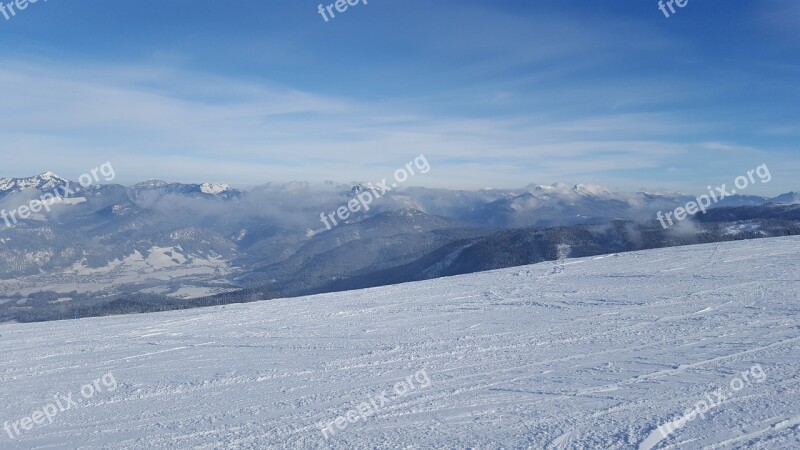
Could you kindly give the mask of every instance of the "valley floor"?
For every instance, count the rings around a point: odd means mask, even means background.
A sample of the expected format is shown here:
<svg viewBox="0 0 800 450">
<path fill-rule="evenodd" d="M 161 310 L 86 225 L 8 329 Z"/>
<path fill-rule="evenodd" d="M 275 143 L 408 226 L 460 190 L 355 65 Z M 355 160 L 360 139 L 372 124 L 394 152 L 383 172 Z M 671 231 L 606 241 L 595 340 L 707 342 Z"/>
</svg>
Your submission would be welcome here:
<svg viewBox="0 0 800 450">
<path fill-rule="evenodd" d="M 800 237 L 788 237 L 674 248 L 568 260 L 436 280 L 357 291 L 175 312 L 1 326 L 0 338 L 0 449 L 114 448 L 141 449 L 166 448 L 339 448 L 343 449 L 402 448 L 599 448 L 606 449 L 729 448 L 800 449 Z M 695 406 L 701 414 L 675 421 Z M 361 409 L 367 420 L 347 412 Z"/>
</svg>

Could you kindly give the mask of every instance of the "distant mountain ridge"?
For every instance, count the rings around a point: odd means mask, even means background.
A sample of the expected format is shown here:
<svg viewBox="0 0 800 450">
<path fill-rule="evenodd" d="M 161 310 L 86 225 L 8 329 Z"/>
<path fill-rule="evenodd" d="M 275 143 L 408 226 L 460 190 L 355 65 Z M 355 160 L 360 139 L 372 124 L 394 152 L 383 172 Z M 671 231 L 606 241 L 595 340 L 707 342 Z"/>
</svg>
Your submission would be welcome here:
<svg viewBox="0 0 800 450">
<path fill-rule="evenodd" d="M 516 226 L 521 218 L 511 218 L 509 214 L 540 209 L 560 210 L 564 213 L 556 219 L 561 220 L 576 211 L 575 217 L 585 217 L 589 222 L 594 217 L 611 218 L 612 212 L 628 209 L 652 209 L 656 206 L 676 205 L 692 200 L 694 196 L 678 193 L 614 192 L 602 186 L 591 184 L 577 184 L 555 183 L 551 185 L 529 185 L 522 189 L 488 189 L 474 191 L 422 188 L 413 188 L 387 193 L 384 209 L 418 209 L 431 214 L 459 218 L 469 218 L 483 222 L 487 225 Z M 269 184 L 248 190 L 235 189 L 226 184 L 209 182 L 189 184 L 150 179 L 129 187 L 118 186 L 136 194 L 151 193 L 225 199 L 235 199 L 264 190 L 293 192 L 304 191 L 313 193 L 309 183 L 296 181 L 280 185 Z M 34 189 L 41 191 L 50 191 L 69 184 L 78 185 L 49 171 L 38 175 L 25 178 L 5 178 L 0 180 L 0 198 L 11 193 Z M 712 207 L 745 206 L 756 206 L 772 203 L 791 204 L 800 202 L 800 193 L 788 192 L 772 198 L 749 195 L 730 195 Z M 370 189 L 370 183 L 356 183 L 349 185 L 331 184 L 333 192 L 342 196 L 353 196 Z M 458 197 L 462 211 L 440 211 L 442 202 L 450 203 Z M 596 215 L 601 208 L 607 213 Z M 482 217 L 490 214 L 492 218 Z"/>
<path fill-rule="evenodd" d="M 41 191 L 53 191 L 65 186 L 69 181 L 52 172 L 48 171 L 41 174 L 25 178 L 6 178 L 0 179 L 0 198 L 11 193 L 24 191 L 30 189 L 35 189 Z"/>
<path fill-rule="evenodd" d="M 565 245 L 583 254 L 636 248 L 638 236 L 651 246 L 795 234 L 800 220 L 800 203 L 794 191 L 772 198 L 751 196 L 726 198 L 704 215 L 697 215 L 668 230 L 662 230 L 655 217 L 657 210 L 669 211 L 695 198 L 681 194 L 617 193 L 596 185 L 530 185 L 520 189 L 486 189 L 470 191 L 413 187 L 395 189 L 329 230 L 320 221 L 320 214 L 336 210 L 370 188 L 368 183 L 339 184 L 329 183 L 317 188 L 306 182 L 267 184 L 243 191 L 215 183 L 188 184 L 149 180 L 127 187 L 116 184 L 93 185 L 79 192 L 81 202 L 56 202 L 48 213 L 44 211 L 8 227 L 0 221 L 0 310 L 23 311 L 15 302 L 43 294 L 44 298 L 103 299 L 129 295 L 152 295 L 184 301 L 216 295 L 237 298 L 234 292 L 244 288 L 287 295 L 320 292 L 443 276 L 537 261 L 567 251 Z M 16 208 L 41 194 L 73 183 L 49 171 L 34 177 L 0 181 L 0 209 Z M 596 234 L 600 240 L 586 238 L 586 231 L 622 223 L 631 235 Z M 529 238 L 544 228 L 549 229 L 542 241 Z"/>
<path fill-rule="evenodd" d="M 228 199 L 239 198 L 243 195 L 242 191 L 231 188 L 228 184 L 216 183 L 186 184 L 180 183 L 170 183 L 160 180 L 152 179 L 136 184 L 130 188 L 134 193 L 141 194 L 147 192 L 155 192 L 162 195 L 176 194 L 180 195 L 214 197 L 222 199 Z"/>
<path fill-rule="evenodd" d="M 216 183 L 186 184 L 180 183 L 169 183 L 163 180 L 151 179 L 126 188 L 134 192 L 154 191 L 163 194 L 198 195 L 203 194 L 220 198 L 237 198 L 242 195 L 242 191 L 232 188 L 228 184 Z M 54 192 L 59 195 L 63 194 L 61 188 L 69 184 L 73 189 L 79 186 L 79 182 L 71 181 L 52 172 L 48 171 L 41 174 L 24 178 L 6 178 L 0 179 L 0 198 L 9 194 L 33 189 L 43 192 Z M 106 186 L 123 186 L 111 184 Z"/>
</svg>

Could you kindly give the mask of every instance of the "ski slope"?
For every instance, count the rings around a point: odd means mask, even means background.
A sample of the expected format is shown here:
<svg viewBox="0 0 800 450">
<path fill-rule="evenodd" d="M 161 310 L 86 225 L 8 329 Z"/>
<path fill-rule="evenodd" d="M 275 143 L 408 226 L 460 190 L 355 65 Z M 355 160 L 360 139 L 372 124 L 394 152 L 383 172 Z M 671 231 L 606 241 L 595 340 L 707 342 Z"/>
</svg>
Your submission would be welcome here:
<svg viewBox="0 0 800 450">
<path fill-rule="evenodd" d="M 193 310 L 0 327 L 0 422 L 17 425 L 20 435 L 0 429 L 1 449 L 119 448 L 124 449 L 437 448 L 658 449 L 681 448 L 800 448 L 800 308 L 798 304 L 800 237 L 789 237 L 665 249 L 568 260 L 429 281 L 356 291 Z M 44 420 L 38 412 L 71 393 L 74 405 L 23 431 L 21 418 Z M 364 418 L 347 413 L 366 404 L 371 408 Z M 677 420 L 696 407 L 692 420 Z"/>
</svg>

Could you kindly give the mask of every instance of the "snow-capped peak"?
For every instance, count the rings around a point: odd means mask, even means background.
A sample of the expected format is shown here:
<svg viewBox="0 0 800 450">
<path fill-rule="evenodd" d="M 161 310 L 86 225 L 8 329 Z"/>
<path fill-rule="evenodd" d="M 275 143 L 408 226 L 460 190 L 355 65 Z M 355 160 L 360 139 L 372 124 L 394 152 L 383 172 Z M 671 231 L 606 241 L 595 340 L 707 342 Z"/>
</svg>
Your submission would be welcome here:
<svg viewBox="0 0 800 450">
<path fill-rule="evenodd" d="M 547 194 L 572 197 L 576 194 L 584 196 L 609 196 L 614 194 L 609 190 L 603 186 L 592 184 L 582 184 L 570 185 L 562 182 L 558 182 L 550 185 L 540 185 L 532 184 L 525 187 L 527 191 L 535 195 L 540 194 L 549 195 Z"/>
<path fill-rule="evenodd" d="M 4 178 L 0 179 L 0 191 L 6 191 L 11 189 L 13 181 L 13 179 L 9 178 Z"/>
<path fill-rule="evenodd" d="M 602 186 L 591 184 L 576 184 L 572 189 L 576 192 L 583 195 L 596 196 L 610 195 L 613 193 L 606 188 Z"/>
<path fill-rule="evenodd" d="M 49 191 L 54 189 L 67 183 L 67 180 L 50 171 L 34 176 L 25 178 L 7 178 L 0 180 L 0 191 L 8 192 L 13 191 L 20 191 L 28 189 L 37 189 L 43 191 Z"/>
<path fill-rule="evenodd" d="M 200 185 L 201 192 L 208 194 L 216 195 L 227 191 L 231 190 L 230 186 L 226 184 L 218 183 L 204 183 Z"/>
</svg>

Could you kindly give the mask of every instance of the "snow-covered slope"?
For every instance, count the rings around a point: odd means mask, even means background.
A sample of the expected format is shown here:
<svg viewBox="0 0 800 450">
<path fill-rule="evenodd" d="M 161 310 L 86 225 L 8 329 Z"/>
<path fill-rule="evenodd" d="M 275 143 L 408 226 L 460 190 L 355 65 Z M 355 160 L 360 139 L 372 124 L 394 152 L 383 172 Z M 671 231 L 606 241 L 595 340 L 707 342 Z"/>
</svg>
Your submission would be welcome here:
<svg viewBox="0 0 800 450">
<path fill-rule="evenodd" d="M 176 312 L 0 327 L 0 420 L 12 427 L 0 435 L 0 448 L 251 448 L 483 448 L 755 448 L 784 449 L 800 447 L 800 308 L 798 302 L 800 238 L 790 237 L 658 250 L 572 260 L 352 292 Z M 695 406 L 703 413 L 688 421 L 677 420 Z M 367 420 L 347 412 L 361 408 Z M 50 421 L 36 410 L 50 412 Z M 66 410 L 70 394 L 75 405 Z"/>
</svg>

